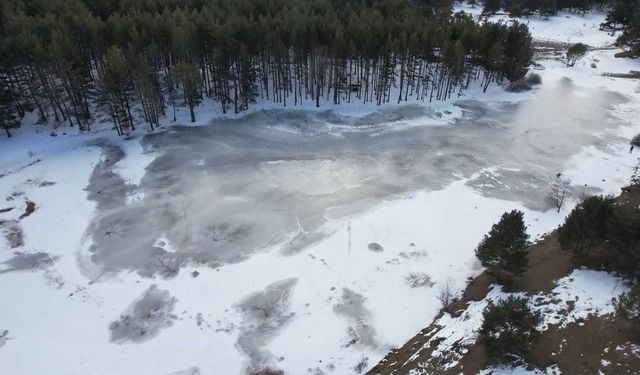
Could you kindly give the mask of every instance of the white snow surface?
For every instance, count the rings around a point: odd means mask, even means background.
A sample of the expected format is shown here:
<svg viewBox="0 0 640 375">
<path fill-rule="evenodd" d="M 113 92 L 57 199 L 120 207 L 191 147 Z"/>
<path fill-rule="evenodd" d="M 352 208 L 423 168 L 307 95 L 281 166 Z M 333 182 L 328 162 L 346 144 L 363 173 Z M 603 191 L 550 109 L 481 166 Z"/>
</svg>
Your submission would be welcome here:
<svg viewBox="0 0 640 375">
<path fill-rule="evenodd" d="M 190 265 L 173 278 L 144 277 L 132 272 L 107 273 L 88 278 L 92 264 L 88 250 L 92 242 L 86 231 L 97 210 L 84 189 L 95 166 L 102 158 L 99 148 L 87 145 L 99 136 L 122 146 L 126 155 L 113 169 L 132 185 L 138 185 L 154 155 L 141 153 L 140 138 L 123 140 L 101 130 L 89 135 L 61 134 L 54 138 L 27 128 L 18 131 L 13 139 L 0 141 L 0 175 L 0 209 L 16 206 L 12 211 L 0 215 L 0 219 L 18 221 L 24 233 L 24 245 L 14 248 L 0 237 L 0 359 L 3 374 L 243 374 L 256 356 L 267 366 L 284 370 L 288 374 L 352 374 L 375 365 L 391 347 L 399 346 L 434 319 L 440 308 L 436 296 L 439 285 L 450 278 L 460 291 L 469 279 L 482 271 L 474 256 L 474 247 L 502 213 L 515 208 L 524 210 L 529 232 L 534 238 L 557 227 L 575 203 L 574 199 L 561 212 L 529 210 L 517 200 L 485 196 L 465 183 L 475 177 L 461 178 L 439 190 L 421 190 L 378 202 L 349 217 L 329 220 L 323 230 L 331 235 L 293 255 L 282 255 L 278 244 L 268 246 L 244 261 L 213 268 Z M 605 77 L 601 73 L 640 70 L 639 61 L 613 58 L 614 50 L 596 50 L 570 69 L 557 61 L 542 61 L 543 85 L 553 85 L 568 76 L 580 88 L 607 88 L 630 99 L 609 112 L 621 123 L 610 143 L 586 145 L 564 163 L 563 173 L 577 184 L 587 184 L 614 195 L 628 181 L 637 159 L 628 152 L 628 140 L 640 131 L 637 81 Z M 560 281 L 554 296 L 561 302 L 551 304 L 544 324 L 565 324 L 590 314 L 605 314 L 612 311 L 610 298 L 626 290 L 620 280 L 600 272 L 578 270 Z M 111 343 L 109 326 L 153 285 L 176 299 L 170 322 L 153 337 L 143 342 Z M 605 16 L 595 13 L 528 20 L 535 38 L 586 43 L 596 47 L 611 43 L 613 38 L 593 28 Z M 460 339 L 471 340 L 486 302 L 472 303 L 465 321 L 442 317 L 447 329 L 442 345 Z M 252 314 L 239 308 L 249 299 L 281 291 L 282 311 L 266 312 L 264 321 L 250 319 Z M 485 96 L 473 89 L 465 97 L 494 103 L 517 102 L 537 97 L 543 89 L 515 95 L 493 86 Z M 430 119 L 404 124 L 450 126 L 450 121 L 464 114 L 450 103 L 438 103 L 434 110 L 452 112 L 441 119 Z M 5 273 L 11 258 L 40 253 L 49 254 L 34 267 Z M 338 108 L 337 113 L 362 116 L 381 110 L 377 107 L 352 105 Z M 412 273 L 429 275 L 433 287 L 410 288 L 405 278 Z M 199 112 L 199 126 L 220 115 L 213 107 Z M 566 307 L 567 301 L 575 301 L 575 310 L 558 321 L 552 313 Z M 27 199 L 36 203 L 36 212 L 20 220 Z M 502 299 L 506 295 L 495 287 L 487 299 Z M 373 241 L 385 248 L 381 253 L 367 250 Z M 143 199 L 134 190 L 127 200 Z M 597 59 L 597 69 L 589 67 Z M 491 167 L 480 172 L 493 173 Z M 244 346 L 241 337 L 251 342 Z M 549 123 L 540 126 L 563 126 Z"/>
</svg>

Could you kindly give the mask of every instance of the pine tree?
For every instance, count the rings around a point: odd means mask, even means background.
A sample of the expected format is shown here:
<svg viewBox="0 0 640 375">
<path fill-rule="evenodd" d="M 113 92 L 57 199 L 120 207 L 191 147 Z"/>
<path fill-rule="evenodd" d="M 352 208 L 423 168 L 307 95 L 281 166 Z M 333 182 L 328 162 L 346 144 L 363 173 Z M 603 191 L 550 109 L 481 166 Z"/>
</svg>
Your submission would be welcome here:
<svg viewBox="0 0 640 375">
<path fill-rule="evenodd" d="M 494 14 L 500 10 L 501 5 L 501 1 L 499 0 L 485 0 L 484 3 L 483 13 L 492 14 Z"/>
<path fill-rule="evenodd" d="M 479 244 L 476 250 L 476 255 L 483 266 L 487 268 L 488 272 L 495 274 L 500 282 L 522 274 L 528 267 L 527 247 L 529 246 L 529 235 L 527 234 L 522 211 L 514 210 L 503 214 L 499 222 L 493 225 L 490 231 Z"/>
<path fill-rule="evenodd" d="M 196 121 L 194 108 L 199 104 L 201 96 L 200 95 L 200 77 L 196 66 L 191 63 L 179 63 L 174 68 L 175 74 L 176 76 L 182 84 L 183 89 L 184 99 L 188 106 L 190 111 L 191 123 Z"/>
<path fill-rule="evenodd" d="M 575 207 L 567 217 L 564 223 L 558 230 L 558 239 L 562 249 L 572 251 L 578 257 L 587 257 L 596 244 L 607 239 L 607 223 L 612 212 L 615 201 L 614 197 L 592 196 L 585 199 Z"/>
<path fill-rule="evenodd" d="M 120 49 L 114 46 L 107 51 L 100 78 L 101 98 L 119 134 L 127 134 L 131 130 L 135 130 L 133 119 L 131 114 L 132 82 L 132 74 L 129 63 Z"/>
<path fill-rule="evenodd" d="M 479 334 L 479 341 L 484 347 L 491 364 L 506 364 L 524 356 L 528 353 L 532 342 L 539 333 L 536 328 L 542 321 L 540 312 L 532 312 L 528 305 L 526 298 L 514 297 L 509 298 L 496 304 L 490 303 L 483 312 L 483 322 Z"/>
<path fill-rule="evenodd" d="M 10 95 L 9 89 L 5 87 L 0 87 L 0 127 L 5 131 L 7 138 L 12 136 L 10 129 L 19 127 L 20 123 L 17 115 L 17 111 L 14 107 L 14 101 Z"/>
<path fill-rule="evenodd" d="M 630 291 L 620 296 L 616 301 L 617 313 L 627 319 L 631 321 L 636 327 L 640 326 L 640 284 L 636 283 L 631 289 Z"/>
<path fill-rule="evenodd" d="M 630 204 L 614 205 L 611 215 L 608 218 L 606 225 L 606 236 L 608 244 L 607 258 L 606 260 L 609 267 L 621 274 L 632 279 L 640 279 L 640 209 L 634 205 Z"/>
</svg>

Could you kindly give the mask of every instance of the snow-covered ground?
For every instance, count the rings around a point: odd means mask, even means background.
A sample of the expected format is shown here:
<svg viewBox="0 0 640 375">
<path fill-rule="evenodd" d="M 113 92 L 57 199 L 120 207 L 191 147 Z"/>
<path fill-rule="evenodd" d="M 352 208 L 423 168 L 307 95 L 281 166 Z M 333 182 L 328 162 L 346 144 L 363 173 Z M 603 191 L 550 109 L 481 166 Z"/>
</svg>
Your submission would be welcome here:
<svg viewBox="0 0 640 375">
<path fill-rule="evenodd" d="M 6 241 L 0 238 L 0 363 L 7 374 L 172 374 L 239 374 L 267 366 L 291 374 L 347 374 L 363 372 L 381 359 L 389 348 L 399 346 L 431 321 L 440 308 L 436 296 L 439 285 L 451 279 L 458 290 L 481 269 L 473 256 L 476 244 L 505 210 L 523 209 L 532 238 L 555 228 L 574 204 L 576 197 L 558 215 L 545 199 L 550 181 L 559 171 L 571 179 L 576 196 L 588 192 L 617 193 L 632 175 L 637 156 L 628 152 L 629 138 L 640 132 L 637 81 L 601 76 L 640 69 L 638 61 L 614 59 L 615 50 L 593 50 L 572 69 L 555 60 L 541 61 L 543 85 L 532 92 L 515 94 L 494 87 L 485 95 L 472 90 L 461 101 L 434 105 L 423 103 L 380 108 L 357 106 L 285 109 L 266 106 L 247 115 L 218 119 L 214 110 L 200 113 L 200 127 L 173 127 L 157 134 L 125 140 L 103 132 L 82 136 L 58 133 L 56 138 L 23 130 L 10 140 L 0 140 L 0 218 Z M 534 38 L 564 41 L 581 41 L 596 47 L 611 43 L 613 38 L 595 28 L 603 14 L 563 15 L 549 20 L 529 19 Z M 564 291 L 571 296 L 579 284 L 566 282 Z M 27 201 L 35 203 L 35 211 L 24 218 Z M 583 286 L 596 279 L 582 273 Z"/>
</svg>

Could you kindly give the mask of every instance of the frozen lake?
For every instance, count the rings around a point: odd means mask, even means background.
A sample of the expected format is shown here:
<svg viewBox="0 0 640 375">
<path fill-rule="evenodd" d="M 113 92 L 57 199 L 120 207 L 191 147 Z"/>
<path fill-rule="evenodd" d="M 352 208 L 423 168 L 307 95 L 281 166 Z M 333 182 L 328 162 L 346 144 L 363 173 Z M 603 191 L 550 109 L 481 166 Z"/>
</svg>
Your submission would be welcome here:
<svg viewBox="0 0 640 375">
<path fill-rule="evenodd" d="M 138 185 L 128 184 L 112 169 L 126 155 L 119 146 L 104 144 L 106 159 L 95 168 L 89 184 L 90 198 L 98 202 L 98 218 L 90 230 L 93 239 L 92 260 L 106 270 L 133 270 L 145 275 L 173 276 L 182 265 L 203 264 L 215 266 L 244 260 L 259 251 L 278 244 L 283 255 L 294 254 L 321 240 L 328 234 L 324 229 L 327 220 L 343 218 L 367 210 L 380 202 L 420 190 L 439 190 L 456 180 L 469 179 L 466 184 L 485 196 L 521 202 L 528 208 L 543 211 L 552 207 L 548 197 L 550 184 L 567 160 L 590 144 L 606 152 L 609 146 L 622 141 L 614 136 L 618 123 L 607 113 L 613 106 L 627 101 L 623 96 L 603 89 L 582 89 L 565 79 L 542 90 L 537 97 L 517 104 L 485 104 L 475 101 L 462 101 L 463 117 L 447 126 L 428 126 L 429 116 L 438 116 L 416 105 L 398 107 L 363 117 L 338 116 L 331 112 L 318 112 L 266 110 L 235 120 L 218 121 L 203 127 L 175 127 L 167 131 L 146 136 L 142 141 L 145 152 L 153 157 Z M 596 187 L 575 186 L 574 190 L 599 191 Z"/>
</svg>

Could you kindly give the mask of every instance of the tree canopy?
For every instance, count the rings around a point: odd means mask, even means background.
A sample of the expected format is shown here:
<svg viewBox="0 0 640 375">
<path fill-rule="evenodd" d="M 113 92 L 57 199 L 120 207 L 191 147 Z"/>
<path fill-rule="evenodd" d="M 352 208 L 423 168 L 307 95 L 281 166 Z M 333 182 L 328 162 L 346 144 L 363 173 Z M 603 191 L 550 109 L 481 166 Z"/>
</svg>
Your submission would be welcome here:
<svg viewBox="0 0 640 375">
<path fill-rule="evenodd" d="M 486 88 L 491 82 L 520 79 L 531 62 L 531 38 L 525 25 L 517 24 L 476 23 L 469 15 L 452 14 L 450 0 L 267 0 L 4 0 L 1 5 L 0 40 L 0 82 L 2 88 L 4 112 L 19 118 L 26 111 L 36 111 L 42 121 L 54 121 L 87 130 L 97 108 L 108 116 L 120 134 L 135 128 L 135 118 L 144 118 L 150 128 L 156 127 L 168 108 L 188 106 L 193 122 L 196 115 L 194 109 L 205 98 L 212 98 L 223 112 L 245 110 L 259 98 L 286 106 L 308 101 L 337 104 L 354 101 L 381 103 L 417 100 L 425 101 L 444 100 L 462 93 L 471 84 L 478 81 Z"/>
<path fill-rule="evenodd" d="M 541 313 L 531 311 L 526 298 L 510 297 L 496 304 L 490 303 L 483 312 L 483 322 L 479 334 L 479 342 L 483 344 L 490 362 L 494 364 L 508 363 L 527 354 L 533 340 L 538 334 L 536 327 L 542 322 Z"/>
<path fill-rule="evenodd" d="M 522 274 L 528 267 L 527 247 L 529 246 L 529 235 L 527 234 L 522 211 L 514 210 L 503 214 L 499 222 L 493 225 L 490 231 L 479 244 L 476 249 L 476 255 L 483 265 L 491 273 L 495 275 L 500 279 L 505 277 L 510 278 Z"/>
</svg>

